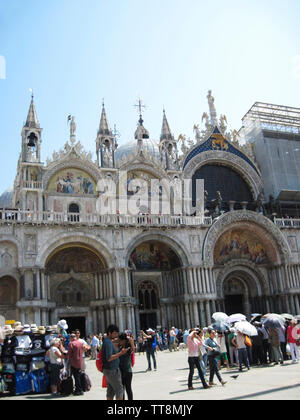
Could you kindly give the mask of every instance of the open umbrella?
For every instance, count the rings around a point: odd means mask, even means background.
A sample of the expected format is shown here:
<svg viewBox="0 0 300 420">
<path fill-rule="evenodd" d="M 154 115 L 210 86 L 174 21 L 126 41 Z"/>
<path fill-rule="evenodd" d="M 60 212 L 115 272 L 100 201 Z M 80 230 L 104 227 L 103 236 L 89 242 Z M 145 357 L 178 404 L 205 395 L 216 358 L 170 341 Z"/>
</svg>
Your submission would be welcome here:
<svg viewBox="0 0 300 420">
<path fill-rule="evenodd" d="M 228 315 L 225 313 L 221 312 L 217 312 L 212 315 L 212 319 L 217 322 L 220 321 L 226 322 L 228 318 Z"/>
<path fill-rule="evenodd" d="M 227 324 L 232 324 L 236 322 L 245 321 L 246 321 L 246 316 L 242 314 L 237 313 L 237 314 L 230 315 L 227 320 Z"/>
<path fill-rule="evenodd" d="M 268 316 L 263 319 L 262 318 L 263 325 L 264 327 L 269 328 L 280 328 L 284 325 L 285 321 L 284 318 L 281 317 L 276 314 L 269 314 Z"/>
<path fill-rule="evenodd" d="M 270 313 L 263 315 L 263 316 L 261 320 L 263 323 L 264 321 L 264 319 L 272 317 L 273 318 L 277 318 L 282 322 L 284 323 L 285 322 L 285 318 L 281 315 L 274 313 Z"/>
<path fill-rule="evenodd" d="M 263 315 L 261 314 L 253 314 L 251 315 L 252 317 L 250 321 L 251 324 L 255 322 L 259 322 L 261 319 Z"/>
<path fill-rule="evenodd" d="M 247 321 L 240 321 L 235 324 L 235 329 L 243 334 L 250 336 L 254 336 L 258 335 L 257 329 L 251 324 Z"/>
<path fill-rule="evenodd" d="M 224 332 L 229 330 L 229 328 L 227 324 L 226 323 L 221 321 L 218 321 L 212 324 L 213 329 L 217 331 L 218 332 Z"/>
<path fill-rule="evenodd" d="M 281 314 L 282 317 L 287 320 L 291 320 L 295 318 L 294 317 L 293 315 L 284 313 L 285 314 Z"/>
</svg>

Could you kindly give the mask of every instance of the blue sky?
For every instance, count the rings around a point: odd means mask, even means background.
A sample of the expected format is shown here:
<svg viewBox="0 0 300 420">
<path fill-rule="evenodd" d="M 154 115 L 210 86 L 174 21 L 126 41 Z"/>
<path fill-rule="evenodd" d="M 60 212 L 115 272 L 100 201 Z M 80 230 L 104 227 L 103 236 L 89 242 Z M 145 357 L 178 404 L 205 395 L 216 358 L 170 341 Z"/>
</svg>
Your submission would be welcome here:
<svg viewBox="0 0 300 420">
<path fill-rule="evenodd" d="M 159 139 L 164 106 L 172 132 L 176 137 L 181 133 L 193 137 L 193 123 L 200 123 L 203 112 L 208 110 L 206 97 L 209 89 L 213 91 L 217 111 L 227 116 L 229 127 L 240 129 L 241 119 L 255 101 L 260 101 L 300 107 L 300 0 L 246 0 L 242 1 L 164 0 L 0 0 L 0 98 L 0 162 L 1 168 L 0 193 L 13 185 L 21 144 L 21 131 L 30 103 L 30 87 L 34 90 L 37 113 L 43 132 L 42 156 L 43 160 L 62 147 L 68 138 L 67 115 L 74 114 L 77 125 L 77 137 L 88 151 L 95 152 L 95 140 L 100 118 L 102 98 L 104 98 L 108 119 L 112 128 L 115 123 L 121 135 L 119 145 L 133 139 L 138 117 L 134 105 L 139 94 L 147 106 L 144 115 L 144 124 L 153 139 Z M 5 63 L 5 77 L 3 77 L 3 63 Z"/>
</svg>

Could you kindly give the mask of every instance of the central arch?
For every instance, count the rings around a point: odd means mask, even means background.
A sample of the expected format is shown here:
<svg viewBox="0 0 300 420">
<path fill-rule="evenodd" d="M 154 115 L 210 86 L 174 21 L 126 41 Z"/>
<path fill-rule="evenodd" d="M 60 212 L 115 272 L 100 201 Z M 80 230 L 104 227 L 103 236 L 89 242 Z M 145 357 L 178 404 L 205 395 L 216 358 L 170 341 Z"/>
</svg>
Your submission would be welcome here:
<svg viewBox="0 0 300 420">
<path fill-rule="evenodd" d="M 184 295 L 184 291 L 185 277 L 184 268 L 187 264 L 187 257 L 185 251 L 175 240 L 160 234 L 143 234 L 132 242 L 128 248 L 127 256 L 127 260 L 131 275 L 131 284 L 132 294 L 136 302 L 135 309 L 137 325 L 137 329 L 150 327 L 155 329 L 158 325 L 165 326 L 173 324 L 179 325 L 183 324 L 184 309 L 178 306 L 179 297 Z"/>
</svg>

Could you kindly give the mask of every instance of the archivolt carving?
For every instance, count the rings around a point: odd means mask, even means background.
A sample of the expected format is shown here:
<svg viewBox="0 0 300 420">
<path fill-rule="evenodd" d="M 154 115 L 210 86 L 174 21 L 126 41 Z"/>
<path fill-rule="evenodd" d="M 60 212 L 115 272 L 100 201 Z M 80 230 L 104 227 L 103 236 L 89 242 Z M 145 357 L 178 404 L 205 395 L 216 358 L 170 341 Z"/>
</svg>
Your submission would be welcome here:
<svg viewBox="0 0 300 420">
<path fill-rule="evenodd" d="M 288 261 L 291 256 L 291 252 L 288 244 L 281 232 L 275 225 L 274 223 L 261 214 L 250 211 L 232 211 L 221 216 L 213 224 L 207 233 L 203 245 L 203 259 L 206 264 L 214 265 L 213 256 L 216 243 L 218 239 L 232 224 L 242 222 L 251 222 L 256 224 L 265 230 L 266 237 L 271 240 L 275 245 L 283 263 Z"/>
<path fill-rule="evenodd" d="M 246 283 L 249 291 L 252 296 L 261 296 L 267 294 L 269 289 L 268 283 L 260 269 L 253 263 L 249 261 L 241 260 L 234 260 L 226 264 L 219 272 L 217 276 L 216 282 L 217 296 L 224 299 L 223 292 L 223 287 L 224 283 L 230 274 L 238 273 L 244 278 L 242 279 L 247 279 Z"/>
</svg>

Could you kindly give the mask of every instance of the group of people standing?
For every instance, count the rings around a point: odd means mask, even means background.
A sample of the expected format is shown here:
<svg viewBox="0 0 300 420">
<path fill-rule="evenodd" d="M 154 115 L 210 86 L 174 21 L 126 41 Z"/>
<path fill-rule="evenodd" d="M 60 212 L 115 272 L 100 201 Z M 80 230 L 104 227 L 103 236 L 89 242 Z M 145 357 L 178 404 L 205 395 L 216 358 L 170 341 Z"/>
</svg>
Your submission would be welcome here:
<svg viewBox="0 0 300 420">
<path fill-rule="evenodd" d="M 223 379 L 220 372 L 221 364 L 224 363 L 228 371 L 231 366 L 237 366 L 239 371 L 242 372 L 244 366 L 248 371 L 252 365 L 283 365 L 285 361 L 290 360 L 294 363 L 300 362 L 300 352 L 299 347 L 300 327 L 297 320 L 287 321 L 281 328 L 266 328 L 259 322 L 253 322 L 257 330 L 257 334 L 250 337 L 240 332 L 233 327 L 227 331 L 217 332 L 211 327 L 201 329 L 200 327 L 186 331 L 184 335 L 184 339 L 188 348 L 188 361 L 189 365 L 188 388 L 193 389 L 192 381 L 195 368 L 197 369 L 204 388 L 206 389 L 216 385 L 213 381 L 215 375 L 223 387 L 227 383 Z M 207 383 L 205 378 L 207 366 L 209 367 L 209 383 Z"/>
</svg>

